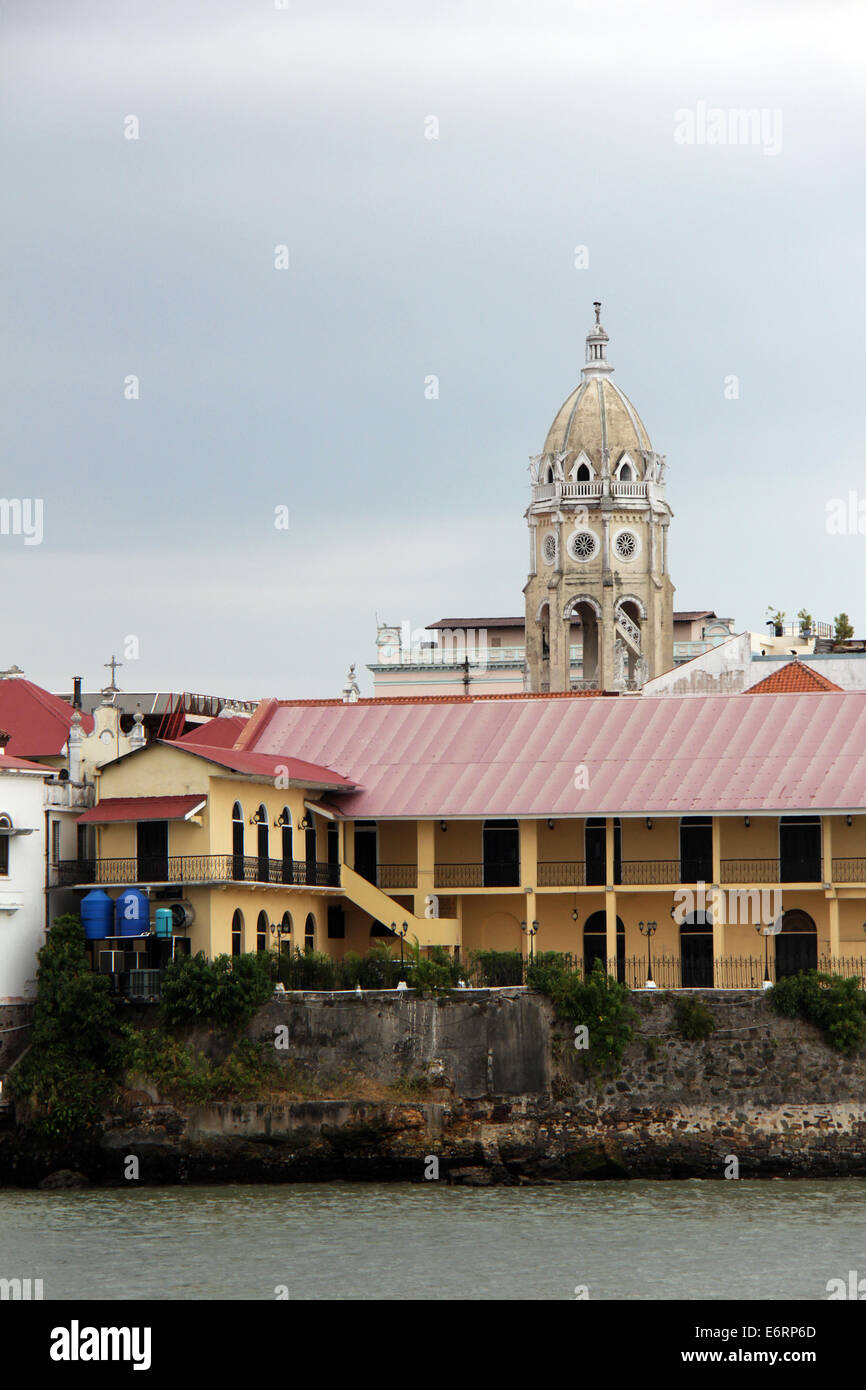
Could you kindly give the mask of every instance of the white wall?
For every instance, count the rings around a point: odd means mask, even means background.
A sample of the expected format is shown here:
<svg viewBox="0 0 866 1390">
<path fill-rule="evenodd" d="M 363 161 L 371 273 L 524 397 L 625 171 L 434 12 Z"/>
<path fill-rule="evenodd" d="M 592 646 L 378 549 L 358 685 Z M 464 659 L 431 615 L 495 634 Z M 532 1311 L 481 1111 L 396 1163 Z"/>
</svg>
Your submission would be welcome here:
<svg viewBox="0 0 866 1390">
<path fill-rule="evenodd" d="M 15 1003 L 35 998 L 36 954 L 44 941 L 44 888 L 45 854 L 43 798 L 44 779 L 39 774 L 0 768 L 0 815 L 9 815 L 15 828 L 32 828 L 32 834 L 9 837 L 9 875 L 0 877 L 0 1003 Z M 14 904 L 20 904 L 13 910 L 7 910 Z"/>
</svg>

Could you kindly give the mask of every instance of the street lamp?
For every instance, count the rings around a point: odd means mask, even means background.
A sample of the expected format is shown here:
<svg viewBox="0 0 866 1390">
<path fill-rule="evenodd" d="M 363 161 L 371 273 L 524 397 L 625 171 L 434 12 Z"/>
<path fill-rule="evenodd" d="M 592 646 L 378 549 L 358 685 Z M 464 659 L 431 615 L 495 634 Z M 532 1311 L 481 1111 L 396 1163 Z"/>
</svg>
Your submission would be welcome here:
<svg viewBox="0 0 866 1390">
<path fill-rule="evenodd" d="M 523 933 L 529 937 L 529 959 L 531 965 L 534 955 L 534 939 L 538 932 L 540 923 L 534 919 L 529 927 L 525 921 L 521 921 L 521 929 Z"/>
<path fill-rule="evenodd" d="M 390 929 L 400 937 L 401 961 L 401 970 L 404 962 L 404 949 L 403 945 L 405 937 L 408 931 L 408 922 L 404 921 L 399 929 L 393 921 Z"/>
<path fill-rule="evenodd" d="M 763 989 L 768 989 L 772 987 L 769 972 L 769 938 L 776 935 L 780 932 L 782 923 L 781 914 L 769 925 L 763 925 L 760 921 L 755 928 L 758 933 L 763 933 L 765 941 L 765 965 L 763 985 Z"/>
<path fill-rule="evenodd" d="M 657 929 L 657 921 L 651 921 L 645 922 L 639 921 L 639 930 L 647 939 L 648 958 L 647 971 L 647 977 L 645 988 L 650 989 L 655 989 L 656 985 L 652 976 L 651 945 L 651 939 Z"/>
</svg>

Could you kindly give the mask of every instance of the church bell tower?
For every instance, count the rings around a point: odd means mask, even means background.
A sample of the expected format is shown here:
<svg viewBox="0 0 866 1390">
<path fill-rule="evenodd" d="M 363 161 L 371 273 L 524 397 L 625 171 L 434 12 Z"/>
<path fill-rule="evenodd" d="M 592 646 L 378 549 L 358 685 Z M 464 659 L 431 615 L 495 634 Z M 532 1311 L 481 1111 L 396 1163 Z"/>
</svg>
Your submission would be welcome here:
<svg viewBox="0 0 866 1390">
<path fill-rule="evenodd" d="M 579 384 L 559 410 L 549 430 L 542 453 L 531 460 L 531 501 L 526 513 L 530 538 L 530 574 L 525 588 L 527 687 L 532 691 L 565 691 L 577 689 L 638 690 L 646 680 L 673 667 L 673 587 L 668 570 L 668 529 L 672 513 L 665 497 L 665 458 L 653 449 L 643 422 L 631 402 L 612 380 L 613 368 L 607 359 L 608 336 L 600 322 L 601 303 L 594 303 L 595 321 L 586 337 L 586 359 Z"/>
</svg>

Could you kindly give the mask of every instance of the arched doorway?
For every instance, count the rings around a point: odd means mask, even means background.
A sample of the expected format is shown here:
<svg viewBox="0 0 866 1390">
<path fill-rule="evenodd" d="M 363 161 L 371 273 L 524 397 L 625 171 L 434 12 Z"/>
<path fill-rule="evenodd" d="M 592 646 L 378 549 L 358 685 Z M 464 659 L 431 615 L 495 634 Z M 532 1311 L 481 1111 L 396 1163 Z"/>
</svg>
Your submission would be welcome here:
<svg viewBox="0 0 866 1390">
<path fill-rule="evenodd" d="M 607 881 L 606 868 L 606 823 L 604 818 L 587 818 L 585 825 L 585 880 L 587 885 L 605 885 Z M 621 822 L 618 816 L 614 821 L 614 884 L 621 883 Z"/>
<path fill-rule="evenodd" d="M 519 886 L 520 878 L 519 828 L 517 820 L 487 820 L 483 826 L 483 886 Z"/>
<path fill-rule="evenodd" d="M 800 972 L 817 969 L 817 931 L 815 922 L 809 914 L 799 909 L 793 909 L 784 913 L 781 930 L 775 939 L 775 975 L 777 981 Z"/>
<path fill-rule="evenodd" d="M 290 808 L 284 805 L 279 820 L 281 831 L 281 877 L 284 884 L 293 883 L 293 832 Z"/>
<path fill-rule="evenodd" d="M 568 625 L 569 641 L 570 647 L 580 648 L 581 675 L 580 679 L 584 686 L 594 688 L 598 686 L 599 670 L 599 625 L 601 617 L 601 609 L 596 600 L 588 596 L 578 596 L 567 605 L 564 617 Z"/>
<path fill-rule="evenodd" d="M 606 914 L 604 910 L 599 910 L 590 915 L 584 924 L 583 939 L 583 965 L 585 978 L 590 974 L 597 960 L 607 972 Z M 617 915 L 616 924 L 616 978 L 619 983 L 625 983 L 625 929 L 623 921 Z"/>
<path fill-rule="evenodd" d="M 269 826 L 268 813 L 264 804 L 260 804 L 255 817 L 257 832 L 257 877 L 260 882 L 269 882 L 270 878 L 269 843 Z"/>
<path fill-rule="evenodd" d="M 243 810 L 240 802 L 235 802 L 232 811 L 232 879 L 237 880 L 244 880 L 244 833 Z"/>
<path fill-rule="evenodd" d="M 292 945 L 292 935 L 293 923 L 291 913 L 287 910 L 282 914 L 280 937 L 280 951 L 287 951 L 291 955 Z"/>
<path fill-rule="evenodd" d="M 681 968 L 681 984 L 683 988 L 712 988 L 714 983 L 713 931 L 711 914 L 701 912 L 687 915 L 680 928 Z"/>
</svg>

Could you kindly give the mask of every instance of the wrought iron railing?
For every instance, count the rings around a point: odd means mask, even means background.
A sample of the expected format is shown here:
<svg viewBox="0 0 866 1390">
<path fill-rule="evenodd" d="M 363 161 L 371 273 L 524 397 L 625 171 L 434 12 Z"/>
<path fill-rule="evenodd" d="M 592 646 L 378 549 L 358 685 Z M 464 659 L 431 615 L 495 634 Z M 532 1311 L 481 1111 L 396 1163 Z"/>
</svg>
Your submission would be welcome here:
<svg viewBox="0 0 866 1390">
<path fill-rule="evenodd" d="M 650 861 L 622 861 L 618 881 L 624 886 L 675 884 L 682 881 L 680 877 L 681 866 L 679 860 L 652 860 Z"/>
<path fill-rule="evenodd" d="M 721 882 L 750 884 L 794 882 L 821 882 L 821 859 L 816 857 L 799 860 L 787 859 L 734 859 L 721 861 Z"/>
<path fill-rule="evenodd" d="M 320 862 L 261 858 L 228 854 L 188 856 L 90 858 L 58 861 L 53 867 L 56 887 L 80 884 L 108 886 L 147 883 L 249 882 L 294 886 L 338 887 L 340 883 L 339 865 Z"/>
<path fill-rule="evenodd" d="M 719 958 L 662 954 L 652 956 L 652 979 L 656 987 L 662 989 L 712 988 L 717 989 L 761 989 L 765 979 L 765 956 L 727 956 Z M 484 952 L 467 960 L 463 973 L 466 983 L 478 987 L 485 986 L 526 984 L 531 981 L 530 960 L 515 952 Z M 647 981 L 647 956 L 645 952 L 637 955 L 619 955 L 617 960 L 607 959 L 606 973 L 633 989 L 643 989 Z M 866 958 L 818 957 L 815 968 L 821 973 L 859 979 L 862 988 L 866 988 Z M 587 964 L 582 955 L 563 953 L 559 958 L 563 969 L 584 979 L 588 973 Z M 767 967 L 770 983 L 776 983 L 776 963 L 771 954 Z"/>
<path fill-rule="evenodd" d="M 586 867 L 584 861 L 550 861 L 548 862 L 539 862 L 537 866 L 537 882 L 539 887 L 585 886 L 586 880 Z"/>
<path fill-rule="evenodd" d="M 833 882 L 838 883 L 861 883 L 866 882 L 866 858 L 834 858 L 832 864 Z"/>
<path fill-rule="evenodd" d="M 377 885 L 381 890 L 414 889 L 417 883 L 417 866 L 413 864 L 379 864 L 377 871 Z"/>
</svg>

